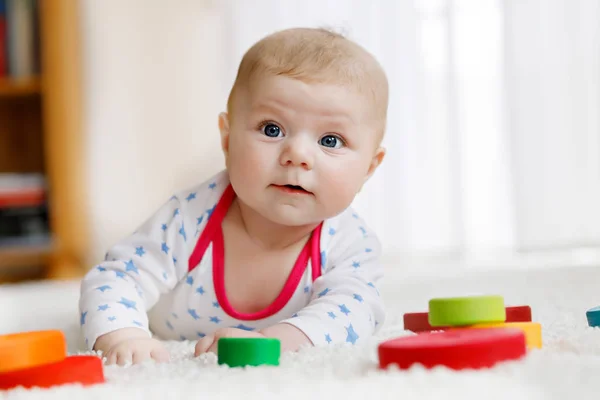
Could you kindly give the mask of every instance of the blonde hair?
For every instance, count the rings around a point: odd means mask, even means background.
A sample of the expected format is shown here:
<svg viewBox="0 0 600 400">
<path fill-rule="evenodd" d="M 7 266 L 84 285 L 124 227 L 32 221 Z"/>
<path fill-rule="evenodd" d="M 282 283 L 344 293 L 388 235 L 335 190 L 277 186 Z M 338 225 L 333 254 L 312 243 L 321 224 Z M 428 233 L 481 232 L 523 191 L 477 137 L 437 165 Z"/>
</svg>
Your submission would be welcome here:
<svg viewBox="0 0 600 400">
<path fill-rule="evenodd" d="M 227 107 L 230 114 L 233 100 L 238 89 L 247 85 L 256 77 L 262 74 L 282 75 L 308 83 L 326 83 L 355 86 L 361 93 L 367 94 L 372 102 L 377 118 L 381 118 L 384 130 L 388 103 L 388 83 L 385 73 L 380 65 L 372 55 L 360 46 L 342 35 L 323 28 L 293 28 L 276 32 L 260 40 L 249 49 L 242 58 L 234 84 L 229 96 Z"/>
</svg>

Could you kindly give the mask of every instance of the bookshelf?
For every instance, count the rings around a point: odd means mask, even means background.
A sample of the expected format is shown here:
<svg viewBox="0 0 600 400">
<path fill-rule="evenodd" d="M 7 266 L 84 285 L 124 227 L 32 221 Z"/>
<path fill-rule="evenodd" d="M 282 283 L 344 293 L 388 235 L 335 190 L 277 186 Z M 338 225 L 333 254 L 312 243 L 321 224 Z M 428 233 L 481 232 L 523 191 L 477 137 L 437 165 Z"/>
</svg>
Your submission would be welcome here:
<svg viewBox="0 0 600 400">
<path fill-rule="evenodd" d="M 83 155 L 82 111 L 79 0 L 38 0 L 36 26 L 38 41 L 39 72 L 16 77 L 8 72 L 0 77 L 0 174 L 36 174 L 44 178 L 49 238 L 47 242 L 4 244 L 0 246 L 0 282 L 14 280 L 9 277 L 15 275 L 36 279 L 60 279 L 77 278 L 84 274 L 87 233 L 83 171 Z M 28 275 L 27 270 L 35 271 Z"/>
</svg>

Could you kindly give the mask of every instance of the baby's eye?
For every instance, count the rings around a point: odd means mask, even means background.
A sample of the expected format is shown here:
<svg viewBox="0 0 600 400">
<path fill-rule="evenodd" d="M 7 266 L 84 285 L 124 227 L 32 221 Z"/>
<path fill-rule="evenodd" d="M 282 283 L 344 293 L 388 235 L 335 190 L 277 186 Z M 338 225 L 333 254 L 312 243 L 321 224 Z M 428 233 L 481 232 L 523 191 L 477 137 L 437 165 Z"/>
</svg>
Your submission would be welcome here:
<svg viewBox="0 0 600 400">
<path fill-rule="evenodd" d="M 267 124 L 263 127 L 263 132 L 266 136 L 276 138 L 274 137 L 278 137 L 281 132 L 281 128 L 276 125 L 271 123 Z"/>
<path fill-rule="evenodd" d="M 322 138 L 321 138 L 319 142 L 322 146 L 330 148 L 334 148 L 334 149 L 342 147 L 344 143 L 343 142 L 339 137 L 332 135 L 327 135 Z"/>
</svg>

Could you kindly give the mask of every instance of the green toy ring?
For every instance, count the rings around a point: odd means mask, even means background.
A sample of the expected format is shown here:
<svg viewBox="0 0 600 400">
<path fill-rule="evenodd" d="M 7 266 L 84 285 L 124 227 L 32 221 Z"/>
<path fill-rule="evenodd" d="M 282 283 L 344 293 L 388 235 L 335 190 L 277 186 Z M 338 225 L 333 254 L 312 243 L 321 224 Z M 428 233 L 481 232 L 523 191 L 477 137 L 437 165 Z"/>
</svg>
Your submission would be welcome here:
<svg viewBox="0 0 600 400">
<path fill-rule="evenodd" d="M 484 323 L 501 322 L 505 322 L 506 316 L 504 301 L 502 296 L 489 295 L 487 296 L 477 296 L 431 299 L 429 302 L 429 322 L 432 327 L 458 327 Z"/>
<path fill-rule="evenodd" d="M 281 344 L 278 339 L 268 338 L 220 338 L 218 342 L 218 364 L 233 367 L 268 365 L 278 366 L 281 352 Z"/>
</svg>

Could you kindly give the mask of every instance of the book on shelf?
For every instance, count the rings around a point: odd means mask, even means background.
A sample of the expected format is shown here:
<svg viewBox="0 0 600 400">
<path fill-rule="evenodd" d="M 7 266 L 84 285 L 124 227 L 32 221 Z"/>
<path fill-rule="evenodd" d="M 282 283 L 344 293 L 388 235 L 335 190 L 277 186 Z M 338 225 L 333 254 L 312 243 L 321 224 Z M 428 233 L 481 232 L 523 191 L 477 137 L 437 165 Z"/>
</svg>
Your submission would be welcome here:
<svg viewBox="0 0 600 400">
<path fill-rule="evenodd" d="M 0 78 L 10 78 L 19 79 L 32 77 L 38 75 L 40 71 L 39 48 L 39 31 L 38 0 L 0 0 Z"/>
<path fill-rule="evenodd" d="M 44 177 L 39 174 L 13 174 L 5 173 L 0 175 L 0 249 L 4 247 L 47 245 L 50 241 L 50 234 L 46 193 L 46 183 Z"/>
</svg>

